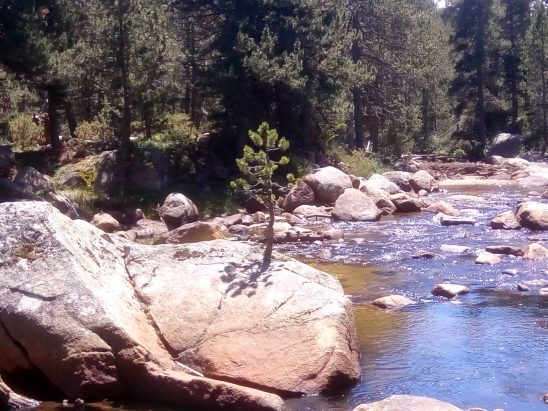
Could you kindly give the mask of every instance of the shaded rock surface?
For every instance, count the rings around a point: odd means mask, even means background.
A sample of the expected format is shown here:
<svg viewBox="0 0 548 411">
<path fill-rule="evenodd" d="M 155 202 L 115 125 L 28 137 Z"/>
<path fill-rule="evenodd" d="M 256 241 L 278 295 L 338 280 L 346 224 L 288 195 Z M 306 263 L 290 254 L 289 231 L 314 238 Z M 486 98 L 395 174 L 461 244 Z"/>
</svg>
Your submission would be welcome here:
<svg viewBox="0 0 548 411">
<path fill-rule="evenodd" d="M 502 133 L 497 135 L 488 149 L 487 156 L 497 156 L 505 158 L 509 158 L 514 157 L 519 154 L 522 144 L 524 140 L 524 136 L 517 134 Z"/>
<path fill-rule="evenodd" d="M 293 212 L 294 209 L 302 205 L 315 205 L 315 196 L 314 192 L 310 186 L 304 182 L 300 181 L 293 187 L 289 193 L 284 199 L 282 206 L 283 209 L 288 212 Z"/>
<path fill-rule="evenodd" d="M 448 403 L 443 402 L 431 398 L 406 395 L 393 395 L 381 401 L 368 404 L 361 405 L 355 408 L 354 411 L 462 411 L 461 409 Z"/>
<path fill-rule="evenodd" d="M 465 217 L 456 217 L 444 215 L 441 215 L 440 222 L 442 226 L 447 226 L 468 225 L 473 225 L 477 222 L 474 219 Z"/>
<path fill-rule="evenodd" d="M 381 212 L 374 202 L 369 197 L 359 190 L 353 188 L 349 188 L 337 199 L 335 206 L 332 212 L 333 217 L 339 220 L 346 221 L 376 221 L 380 218 Z"/>
<path fill-rule="evenodd" d="M 8 178 L 11 176 L 13 167 L 15 166 L 15 156 L 10 146 L 8 145 L 0 145 L 0 177 Z"/>
<path fill-rule="evenodd" d="M 391 171 L 383 173 L 383 176 L 393 183 L 397 185 L 400 189 L 406 192 L 414 191 L 412 187 L 409 180 L 411 176 L 411 173 L 403 171 Z"/>
<path fill-rule="evenodd" d="M 334 203 L 340 195 L 344 193 L 345 189 L 352 188 L 352 181 L 350 177 L 340 170 L 334 167 L 330 166 L 318 169 L 309 174 L 304 177 L 304 182 L 310 186 L 314 192 L 316 200 L 321 203 L 328 204 Z"/>
<path fill-rule="evenodd" d="M 0 410 L 25 409 L 35 408 L 39 406 L 39 402 L 16 393 L 7 386 L 0 377 Z"/>
<path fill-rule="evenodd" d="M 387 215 L 395 213 L 397 210 L 388 193 L 366 180 L 360 180 L 359 190 L 368 196 L 377 206 L 381 211 L 383 215 Z"/>
<path fill-rule="evenodd" d="M 49 192 L 54 191 L 54 186 L 53 181 L 50 177 L 43 174 L 38 171 L 32 167 L 23 167 L 17 174 L 14 180 L 15 183 L 22 187 L 26 190 L 33 193 L 45 193 Z"/>
<path fill-rule="evenodd" d="M 349 300 L 345 297 L 339 282 L 324 273 L 276 254 L 271 268 L 258 276 L 255 268 L 262 259 L 261 248 L 222 240 L 189 245 L 142 246 L 103 233 L 84 221 L 71 221 L 45 202 L 0 203 L 1 264 L 0 337 L 0 373 L 36 368 L 67 396 L 89 400 L 129 396 L 210 409 L 281 409 L 279 396 L 244 387 L 253 386 L 284 394 L 328 391 L 355 381 L 359 376 L 358 349 Z M 190 376 L 180 364 L 192 368 L 209 378 Z M 208 377 L 232 381 L 222 382 Z"/>
<path fill-rule="evenodd" d="M 390 199 L 396 207 L 398 212 L 404 213 L 413 212 L 418 212 L 422 210 L 423 204 L 420 200 L 413 197 L 404 193 L 400 193 L 396 194 L 390 195 Z"/>
</svg>

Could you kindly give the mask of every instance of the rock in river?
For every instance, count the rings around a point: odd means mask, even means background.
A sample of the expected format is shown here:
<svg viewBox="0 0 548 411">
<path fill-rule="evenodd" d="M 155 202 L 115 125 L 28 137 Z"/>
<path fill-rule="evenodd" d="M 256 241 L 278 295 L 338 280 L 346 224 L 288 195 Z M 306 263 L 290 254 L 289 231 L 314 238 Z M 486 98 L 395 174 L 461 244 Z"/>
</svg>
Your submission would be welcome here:
<svg viewBox="0 0 548 411">
<path fill-rule="evenodd" d="M 536 230 L 548 230 L 548 204 L 539 203 L 537 202 L 525 202 L 520 204 L 516 212 L 516 217 L 522 226 L 528 228 Z"/>
<path fill-rule="evenodd" d="M 438 400 L 426 397 L 413 396 L 409 395 L 393 395 L 381 401 L 361 405 L 355 408 L 354 411 L 462 411 L 462 410 L 448 403 L 442 402 Z"/>
<path fill-rule="evenodd" d="M 443 215 L 441 215 L 440 222 L 442 226 L 446 226 L 467 225 L 473 225 L 477 222 L 473 219 L 464 217 L 455 217 Z"/>
<path fill-rule="evenodd" d="M 492 245 L 494 246 L 490 246 L 486 247 L 486 251 L 490 253 L 497 254 L 508 255 L 519 256 L 523 256 L 524 252 L 522 248 L 516 246 L 506 245 Z"/>
<path fill-rule="evenodd" d="M 334 203 L 340 195 L 344 193 L 345 189 L 352 188 L 352 181 L 349 176 L 340 170 L 334 167 L 330 166 L 318 169 L 307 175 L 303 178 L 304 182 L 310 186 L 314 192 L 316 200 L 321 203 L 328 204 Z"/>
<path fill-rule="evenodd" d="M 469 288 L 465 286 L 455 284 L 443 283 L 444 284 L 439 284 L 434 287 L 431 293 L 436 296 L 442 296 L 448 298 L 452 298 L 459 295 L 465 294 L 470 292 Z"/>
<path fill-rule="evenodd" d="M 514 213 L 511 210 L 506 212 L 502 213 L 497 216 L 492 220 L 490 224 L 493 229 L 514 230 L 518 230 L 522 228 Z"/>
<path fill-rule="evenodd" d="M 483 264 L 492 265 L 500 263 L 502 260 L 500 256 L 496 254 L 486 251 L 484 251 L 480 253 L 475 261 L 476 264 Z"/>
<path fill-rule="evenodd" d="M 73 221 L 62 215 L 49 204 L 41 202 L 0 203 L 0 276 L 2 280 L 0 306 L 0 373 L 36 369 L 68 397 L 89 400 L 130 397 L 170 403 L 195 409 L 276 410 L 282 407 L 281 397 L 255 389 L 260 388 L 283 395 L 325 392 L 356 381 L 359 376 L 359 352 L 352 316 L 351 304 L 338 281 L 322 272 L 275 253 L 272 265 L 266 272 L 258 273 L 256 269 L 262 259 L 262 247 L 223 240 L 185 245 L 139 245 L 102 232 L 84 221 Z M 187 366 L 206 376 L 200 377 L 187 373 Z"/>
<path fill-rule="evenodd" d="M 389 309 L 398 308 L 415 303 L 416 302 L 404 296 L 398 295 L 389 295 L 391 296 L 382 297 L 377 299 L 372 302 L 372 304 L 382 309 Z"/>
<path fill-rule="evenodd" d="M 365 194 L 359 190 L 352 188 L 346 190 L 337 200 L 334 208 L 332 212 L 333 217 L 339 220 L 346 221 L 378 221 L 381 215 L 381 212 L 374 202 Z"/>
</svg>

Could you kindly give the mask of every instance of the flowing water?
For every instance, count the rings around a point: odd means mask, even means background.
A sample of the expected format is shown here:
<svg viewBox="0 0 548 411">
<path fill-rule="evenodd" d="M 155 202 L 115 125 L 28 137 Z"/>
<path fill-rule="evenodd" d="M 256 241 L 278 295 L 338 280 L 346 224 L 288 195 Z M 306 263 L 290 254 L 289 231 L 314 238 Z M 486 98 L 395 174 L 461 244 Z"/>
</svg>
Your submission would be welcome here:
<svg viewBox="0 0 548 411">
<path fill-rule="evenodd" d="M 456 207 L 479 222 L 474 226 L 442 227 L 432 214 L 424 213 L 399 216 L 376 223 L 341 223 L 336 225 L 352 238 L 340 243 L 304 246 L 286 245 L 282 250 L 339 278 L 353 302 L 361 348 L 362 379 L 352 390 L 332 398 L 312 397 L 288 401 L 288 410 L 348 410 L 361 403 L 379 400 L 393 394 L 425 395 L 449 402 L 465 409 L 474 406 L 490 409 L 503 408 L 507 411 L 543 410 L 548 408 L 541 400 L 542 394 L 548 391 L 548 297 L 540 297 L 538 287 L 527 293 L 517 293 L 517 282 L 548 279 L 548 264 L 504 256 L 502 263 L 491 266 L 474 264 L 476 254 L 487 246 L 504 244 L 522 246 L 537 241 L 548 246 L 548 233 L 491 230 L 488 222 L 497 214 L 514 208 L 517 201 L 524 197 L 524 193 L 506 188 L 502 191 L 492 188 L 486 191 L 468 191 L 464 194 L 480 196 L 482 200 L 465 199 L 451 201 Z M 430 295 L 431 288 L 442 281 L 470 286 L 472 293 L 450 301 Z M 403 294 L 419 303 L 394 311 L 383 311 L 369 304 L 375 298 L 391 294 Z M 440 251 L 441 244 L 470 246 L 470 251 L 458 255 Z M 422 249 L 440 255 L 434 259 L 413 259 L 412 255 Z M 517 269 L 518 276 L 503 275 L 504 269 Z M 435 194 L 443 199 L 452 193 Z"/>
<path fill-rule="evenodd" d="M 345 230 L 345 242 L 319 245 L 292 244 L 281 246 L 281 250 L 337 277 L 354 303 L 355 316 L 361 348 L 362 379 L 354 388 L 331 398 L 315 396 L 287 401 L 287 410 L 350 410 L 358 404 L 382 399 L 392 394 L 424 395 L 447 401 L 465 409 L 474 406 L 490 409 L 503 408 L 508 411 L 548 410 L 540 399 L 543 393 L 548 392 L 548 297 L 541 297 L 535 286 L 530 293 L 517 293 L 517 282 L 548 279 L 546 262 L 527 262 L 518 258 L 504 257 L 502 263 L 492 266 L 475 265 L 475 255 L 489 245 L 504 244 L 523 246 L 537 240 L 548 247 L 548 233 L 535 233 L 528 230 L 514 231 L 493 231 L 488 223 L 498 213 L 512 209 L 526 193 L 506 188 L 502 191 L 492 188 L 480 191 L 467 190 L 465 194 L 481 196 L 481 199 L 450 201 L 458 208 L 479 222 L 474 226 L 442 227 L 432 214 L 426 213 L 403 215 L 384 219 L 376 223 L 337 223 L 337 227 Z M 417 304 L 393 311 L 376 310 L 370 303 L 375 298 L 390 294 L 402 294 L 416 300 Z M 440 282 L 452 282 L 469 286 L 471 293 L 451 301 L 431 296 L 431 287 Z M 103 403 L 97 410 L 170 410 L 156 405 L 125 404 L 121 407 Z M 440 244 L 463 245 L 471 248 L 465 254 L 451 254 L 440 250 Z M 440 256 L 430 260 L 410 258 L 418 250 L 432 251 Z M 513 277 L 502 273 L 509 268 L 517 269 L 519 274 Z M 40 409 L 51 411 L 55 404 L 47 404 Z M 432 196 L 445 199 L 451 192 Z"/>
</svg>

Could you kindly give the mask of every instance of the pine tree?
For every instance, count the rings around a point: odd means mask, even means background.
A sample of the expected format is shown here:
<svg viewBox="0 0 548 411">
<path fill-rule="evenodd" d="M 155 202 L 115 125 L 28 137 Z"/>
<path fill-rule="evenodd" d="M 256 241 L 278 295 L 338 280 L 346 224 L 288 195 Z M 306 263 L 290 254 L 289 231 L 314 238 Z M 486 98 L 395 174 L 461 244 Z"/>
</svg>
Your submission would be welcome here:
<svg viewBox="0 0 548 411">
<path fill-rule="evenodd" d="M 527 79 L 528 91 L 530 102 L 530 108 L 529 121 L 532 134 L 539 139 L 542 152 L 546 153 L 548 142 L 548 81 L 547 77 L 548 65 L 548 5 L 545 0 L 535 0 L 532 5 L 532 14 L 531 23 L 527 35 L 526 48 L 526 63 L 528 75 Z"/>
<path fill-rule="evenodd" d="M 289 147 L 289 142 L 284 137 L 280 138 L 276 129 L 271 129 L 267 122 L 262 122 L 257 131 L 249 131 L 249 136 L 255 148 L 247 145 L 244 148 L 243 157 L 236 160 L 237 166 L 248 180 L 240 179 L 235 181 L 231 184 L 233 188 L 241 187 L 252 192 L 259 197 L 260 201 L 266 205 L 269 215 L 269 223 L 265 235 L 265 240 L 266 244 L 262 264 L 260 268 L 260 272 L 264 271 L 269 267 L 272 257 L 274 238 L 275 206 L 275 200 L 273 190 L 273 175 L 280 165 L 286 165 L 289 159 L 279 153 L 286 151 Z M 278 154 L 279 159 L 275 162 L 274 155 Z"/>
<path fill-rule="evenodd" d="M 475 146 L 473 150 L 476 155 L 483 156 L 487 145 L 488 131 L 488 114 L 497 110 L 500 105 L 498 95 L 500 88 L 498 80 L 501 76 L 500 58 L 500 39 L 496 24 L 498 15 L 502 10 L 498 0 L 457 0 L 452 3 L 448 10 L 455 28 L 455 32 L 452 38 L 452 43 L 458 56 L 458 60 L 455 67 L 456 75 L 452 85 L 452 92 L 458 100 L 456 115 L 462 122 L 461 131 L 462 135 L 468 138 Z M 469 102 L 473 102 L 473 106 L 469 106 Z"/>
<path fill-rule="evenodd" d="M 505 93 L 508 97 L 510 101 L 510 118 L 509 131 L 514 133 L 522 131 L 518 121 L 520 110 L 520 100 L 523 95 L 522 86 L 525 80 L 524 64 L 522 60 L 523 52 L 523 46 L 527 29 L 529 24 L 529 15 L 531 0 L 501 0 L 504 7 L 504 14 L 501 20 L 502 31 L 501 36 L 506 42 L 503 46 L 504 80 Z"/>
</svg>

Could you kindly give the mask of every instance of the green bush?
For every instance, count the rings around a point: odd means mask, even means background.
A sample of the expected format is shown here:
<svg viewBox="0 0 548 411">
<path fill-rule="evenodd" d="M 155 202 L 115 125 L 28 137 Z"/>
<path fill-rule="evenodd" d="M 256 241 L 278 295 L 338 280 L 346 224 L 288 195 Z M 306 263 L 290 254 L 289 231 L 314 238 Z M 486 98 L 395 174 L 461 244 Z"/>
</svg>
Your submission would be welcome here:
<svg viewBox="0 0 548 411">
<path fill-rule="evenodd" d="M 33 122 L 32 116 L 23 113 L 19 113 L 10 120 L 8 124 L 8 130 L 10 139 L 13 145 L 13 149 L 17 151 L 21 151 L 35 149 L 44 144 L 43 128 Z"/>
<path fill-rule="evenodd" d="M 95 120 L 90 122 L 84 121 L 78 125 L 75 131 L 77 138 L 86 141 L 104 141 L 113 138 L 114 133 L 112 129 L 105 123 L 99 120 Z"/>
<path fill-rule="evenodd" d="M 363 150 L 348 150 L 339 146 L 329 149 L 329 155 L 336 166 L 346 173 L 361 177 L 367 178 L 376 173 L 385 171 L 385 167 L 370 153 L 368 153 Z"/>
<path fill-rule="evenodd" d="M 192 149 L 196 146 L 198 132 L 188 115 L 183 113 L 167 113 L 161 123 L 159 131 L 153 135 L 151 139 L 147 140 L 141 140 L 139 145 L 143 148 L 152 148 L 160 150 L 165 153 L 172 163 L 175 165 L 192 168 L 193 164 L 192 155 Z"/>
</svg>

